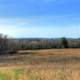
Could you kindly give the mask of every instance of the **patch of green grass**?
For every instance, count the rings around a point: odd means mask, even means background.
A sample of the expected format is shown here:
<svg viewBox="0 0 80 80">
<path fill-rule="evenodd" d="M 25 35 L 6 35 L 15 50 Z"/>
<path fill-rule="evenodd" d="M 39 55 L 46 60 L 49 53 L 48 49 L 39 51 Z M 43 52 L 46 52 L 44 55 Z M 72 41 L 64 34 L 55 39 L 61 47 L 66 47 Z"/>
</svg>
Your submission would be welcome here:
<svg viewBox="0 0 80 80">
<path fill-rule="evenodd" d="M 1 73 L 0 71 L 0 80 L 11 80 L 9 75 L 7 74 Z"/>
<path fill-rule="evenodd" d="M 14 74 L 15 80 L 18 80 L 20 75 L 23 74 L 24 74 L 24 69 L 14 69 L 13 72 L 14 70 Z"/>
</svg>

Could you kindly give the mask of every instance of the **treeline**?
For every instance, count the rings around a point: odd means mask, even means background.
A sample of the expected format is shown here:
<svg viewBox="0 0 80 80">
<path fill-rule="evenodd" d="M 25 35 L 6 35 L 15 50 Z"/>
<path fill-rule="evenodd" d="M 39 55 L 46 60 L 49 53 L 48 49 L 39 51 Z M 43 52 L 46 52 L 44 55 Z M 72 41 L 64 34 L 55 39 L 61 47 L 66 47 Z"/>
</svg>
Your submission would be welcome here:
<svg viewBox="0 0 80 80">
<path fill-rule="evenodd" d="M 46 38 L 42 38 L 28 39 L 17 39 L 18 45 L 19 45 L 18 49 L 26 49 L 26 50 L 30 49 L 34 50 L 35 49 L 45 49 L 58 48 L 80 48 L 80 39 L 71 39 L 63 37 L 64 38 L 50 39 Z"/>
<path fill-rule="evenodd" d="M 45 49 L 60 48 L 80 48 L 80 39 L 74 39 L 64 38 L 66 37 L 62 38 L 56 38 L 58 39 L 54 38 L 56 39 L 51 38 L 53 39 L 43 38 L 27 38 L 21 39 L 23 38 L 17 39 L 13 38 L 9 38 L 5 35 L 0 34 L 0 52 L 5 51 L 13 51 L 11 52 L 18 50 L 32 50 L 41 49 Z"/>
<path fill-rule="evenodd" d="M 12 38 L 8 38 L 7 35 L 0 34 L 0 54 L 1 54 L 5 53 L 3 54 L 7 53 L 12 52 L 10 53 L 16 52 L 16 51 L 18 48 L 17 40 Z"/>
</svg>

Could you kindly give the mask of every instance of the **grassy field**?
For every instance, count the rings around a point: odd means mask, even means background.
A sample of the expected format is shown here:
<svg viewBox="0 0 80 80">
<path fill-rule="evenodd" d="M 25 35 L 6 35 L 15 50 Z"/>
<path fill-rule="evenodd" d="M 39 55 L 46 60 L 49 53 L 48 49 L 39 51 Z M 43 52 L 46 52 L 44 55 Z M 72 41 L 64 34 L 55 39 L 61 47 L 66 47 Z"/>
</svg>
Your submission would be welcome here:
<svg viewBox="0 0 80 80">
<path fill-rule="evenodd" d="M 0 71 L 0 80 L 77 80 L 78 79 L 79 80 L 80 78 L 80 72 L 78 68 L 76 66 L 75 69 L 70 67 L 66 68 L 66 69 L 63 67 L 57 67 L 59 66 L 55 67 L 45 66 L 47 67 L 40 66 L 42 67 L 36 66 L 29 66 L 25 68 L 24 67 L 20 68 L 21 67 L 15 67 L 17 68 L 13 67 L 1 68 Z"/>
<path fill-rule="evenodd" d="M 18 54 L 6 55 L 5 56 L 1 55 L 0 58 L 0 80 L 75 80 L 80 79 L 80 49 L 51 49 L 49 50 L 36 50 L 30 51 L 32 50 L 25 51 L 27 50 L 23 51 L 19 51 Z"/>
</svg>

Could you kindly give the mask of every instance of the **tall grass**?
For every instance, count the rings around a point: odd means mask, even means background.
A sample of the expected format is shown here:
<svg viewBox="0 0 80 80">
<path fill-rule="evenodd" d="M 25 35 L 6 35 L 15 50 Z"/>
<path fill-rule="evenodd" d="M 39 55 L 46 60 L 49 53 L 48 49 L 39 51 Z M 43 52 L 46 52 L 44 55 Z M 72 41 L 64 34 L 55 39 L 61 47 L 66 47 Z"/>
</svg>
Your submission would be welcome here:
<svg viewBox="0 0 80 80">
<path fill-rule="evenodd" d="M 0 67 L 0 80 L 80 80 L 80 71 L 78 66 L 76 67 L 70 66 L 72 67 L 61 67 L 63 66 L 59 67 L 54 65 L 50 67 L 46 66 L 47 67 L 40 66 L 40 67 L 36 65 L 37 66 L 33 66 L 24 68 L 13 68 L 1 69 Z"/>
<path fill-rule="evenodd" d="M 52 50 L 48 51 L 50 50 L 44 51 L 46 50 L 40 51 L 36 51 L 36 53 L 35 54 L 21 55 L 20 54 L 14 55 L 4 56 L 0 56 L 0 66 L 1 64 L 2 62 L 3 66 L 5 65 L 3 64 L 11 64 L 9 65 L 8 66 L 10 67 L 2 67 L 2 68 L 0 67 L 0 80 L 80 80 L 80 49 L 75 50 L 73 49 L 66 50 L 62 49 L 64 50 L 58 50 L 60 49 L 57 50 L 53 49 L 55 50 Z M 16 66 L 18 64 L 17 63 L 22 65 L 24 66 Z M 10 65 L 12 64 L 13 65 L 16 67 L 11 67 Z"/>
</svg>

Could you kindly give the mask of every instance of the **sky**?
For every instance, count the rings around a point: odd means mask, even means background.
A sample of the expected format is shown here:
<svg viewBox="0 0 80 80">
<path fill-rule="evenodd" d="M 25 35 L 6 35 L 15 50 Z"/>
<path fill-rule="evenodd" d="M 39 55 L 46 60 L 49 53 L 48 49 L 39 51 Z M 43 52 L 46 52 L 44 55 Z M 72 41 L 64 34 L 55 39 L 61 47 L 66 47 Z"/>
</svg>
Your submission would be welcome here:
<svg viewBox="0 0 80 80">
<path fill-rule="evenodd" d="M 80 0 L 0 0 L 0 33 L 6 34 L 7 35 L 11 37 L 19 38 L 23 37 L 21 38 L 56 38 L 61 37 L 76 38 L 80 38 Z"/>
</svg>

